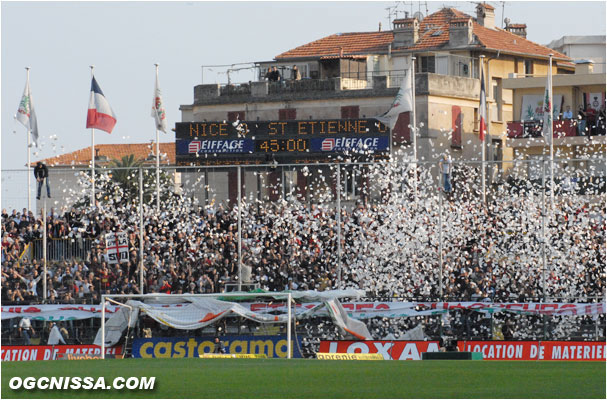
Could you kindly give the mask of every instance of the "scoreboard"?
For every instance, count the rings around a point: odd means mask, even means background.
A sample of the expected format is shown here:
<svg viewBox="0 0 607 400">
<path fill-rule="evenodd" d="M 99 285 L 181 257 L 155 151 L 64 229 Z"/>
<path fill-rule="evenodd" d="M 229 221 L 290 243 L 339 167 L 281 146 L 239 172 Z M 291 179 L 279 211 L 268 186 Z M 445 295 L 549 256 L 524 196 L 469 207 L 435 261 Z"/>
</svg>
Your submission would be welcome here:
<svg viewBox="0 0 607 400">
<path fill-rule="evenodd" d="M 259 164 L 275 161 L 279 163 L 298 163 L 325 162 L 337 159 L 340 156 L 362 161 L 388 157 L 390 149 L 390 133 L 387 127 L 375 119 L 325 119 L 321 120 L 255 121 L 239 121 L 234 123 L 225 121 L 176 123 L 176 159 L 178 165 L 210 165 Z"/>
</svg>

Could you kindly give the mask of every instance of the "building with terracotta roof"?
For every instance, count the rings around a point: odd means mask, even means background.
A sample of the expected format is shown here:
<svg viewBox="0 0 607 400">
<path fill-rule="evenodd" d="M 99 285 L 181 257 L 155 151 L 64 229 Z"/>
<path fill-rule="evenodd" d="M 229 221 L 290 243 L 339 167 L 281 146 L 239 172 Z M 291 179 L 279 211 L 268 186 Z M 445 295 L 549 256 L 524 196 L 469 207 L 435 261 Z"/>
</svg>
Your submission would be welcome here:
<svg viewBox="0 0 607 400">
<path fill-rule="evenodd" d="M 406 18 L 394 20 L 392 31 L 339 33 L 328 36 L 280 53 L 271 61 L 257 63 L 260 70 L 259 81 L 238 85 L 198 85 L 194 87 L 194 103 L 180 106 L 183 121 L 232 121 L 236 118 L 246 121 L 261 121 L 371 118 L 382 114 L 389 108 L 413 63 L 415 67 L 415 93 L 418 159 L 435 162 L 446 151 L 456 160 L 479 160 L 481 153 L 479 134 L 480 61 L 483 56 L 488 109 L 487 159 L 498 162 L 500 176 L 507 173 L 505 161 L 513 159 L 513 151 L 506 146 L 507 122 L 513 120 L 513 101 L 512 90 L 505 88 L 502 81 L 512 74 L 523 76 L 546 76 L 549 63 L 549 55 L 553 55 L 553 74 L 569 74 L 574 72 L 574 65 L 568 56 L 526 39 L 526 28 L 521 24 L 512 24 L 504 30 L 496 26 L 494 8 L 487 4 L 478 4 L 475 17 L 452 8 L 444 8 L 422 19 Z M 391 149 L 411 152 L 410 112 L 401 114 L 391 134 Z M 282 79 L 277 82 L 264 79 L 270 67 L 277 67 Z M 301 190 L 305 190 L 305 178 L 299 171 L 292 179 Z M 286 177 L 269 174 L 267 182 L 272 186 L 284 182 Z M 291 74 L 295 65 L 303 78 L 299 81 Z M 354 186 L 363 185 L 364 177 L 357 176 Z M 235 187 L 234 176 L 228 177 L 229 187 Z M 203 163 L 212 164 L 214 160 L 204 159 Z"/>
</svg>

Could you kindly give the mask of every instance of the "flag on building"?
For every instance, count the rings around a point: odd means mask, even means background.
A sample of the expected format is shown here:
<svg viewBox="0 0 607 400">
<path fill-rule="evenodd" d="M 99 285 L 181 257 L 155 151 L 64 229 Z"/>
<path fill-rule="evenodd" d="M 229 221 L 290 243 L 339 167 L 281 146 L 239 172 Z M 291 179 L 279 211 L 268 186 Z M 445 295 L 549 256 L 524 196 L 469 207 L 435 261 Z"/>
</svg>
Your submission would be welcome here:
<svg viewBox="0 0 607 400">
<path fill-rule="evenodd" d="M 30 131 L 33 138 L 34 143 L 38 144 L 38 138 L 39 136 L 38 131 L 37 120 L 32 100 L 29 83 L 29 76 L 28 76 L 26 84 L 22 98 L 20 102 L 16 117 L 17 120 L 22 124 Z"/>
<path fill-rule="evenodd" d="M 161 91 L 159 87 L 158 80 L 158 74 L 156 78 L 154 94 L 153 98 L 152 113 L 151 113 L 156 125 L 156 129 L 166 133 L 167 127 L 166 117 L 164 105 L 162 100 Z"/>
<path fill-rule="evenodd" d="M 549 143 L 552 141 L 552 137 L 551 130 L 552 132 L 553 113 L 552 90 L 552 74 L 549 69 L 548 73 L 546 86 L 544 95 L 543 104 L 543 121 L 542 132 L 544 136 L 547 143 Z"/>
<path fill-rule="evenodd" d="M 114 113 L 94 77 L 93 76 L 92 80 L 90 97 L 87 116 L 86 128 L 95 128 L 111 133 L 117 121 Z"/>
<path fill-rule="evenodd" d="M 487 122 L 486 113 L 486 96 L 484 74 L 483 70 L 481 73 L 481 89 L 480 93 L 479 116 L 479 138 L 483 143 L 485 139 L 486 126 Z"/>
<path fill-rule="evenodd" d="M 399 115 L 404 112 L 412 111 L 413 107 L 412 106 L 413 102 L 412 95 L 411 77 L 409 73 L 403 80 L 400 89 L 389 110 L 376 118 L 378 120 L 393 130 L 397 122 Z"/>
</svg>

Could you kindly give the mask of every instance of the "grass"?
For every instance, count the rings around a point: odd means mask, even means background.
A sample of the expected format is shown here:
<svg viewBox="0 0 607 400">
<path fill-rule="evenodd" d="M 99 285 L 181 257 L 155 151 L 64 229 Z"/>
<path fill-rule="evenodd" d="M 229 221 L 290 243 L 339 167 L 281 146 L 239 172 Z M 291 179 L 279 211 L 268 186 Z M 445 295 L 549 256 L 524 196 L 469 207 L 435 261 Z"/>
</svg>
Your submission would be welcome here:
<svg viewBox="0 0 607 400">
<path fill-rule="evenodd" d="M 2 362 L 2 398 L 602 398 L 606 397 L 606 377 L 605 362 L 584 362 L 437 361 L 324 361 L 308 359 L 187 359 L 150 359 Z M 60 376 L 105 377 L 106 384 L 119 376 L 156 377 L 155 390 L 11 390 L 8 385 L 10 379 L 15 376 L 22 377 Z"/>
</svg>

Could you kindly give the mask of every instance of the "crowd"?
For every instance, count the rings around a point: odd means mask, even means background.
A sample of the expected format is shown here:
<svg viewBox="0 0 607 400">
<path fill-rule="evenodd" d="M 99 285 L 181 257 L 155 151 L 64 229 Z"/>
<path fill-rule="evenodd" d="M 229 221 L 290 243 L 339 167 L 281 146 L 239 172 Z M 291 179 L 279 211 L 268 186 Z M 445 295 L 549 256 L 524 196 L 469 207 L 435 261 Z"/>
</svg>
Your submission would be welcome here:
<svg viewBox="0 0 607 400">
<path fill-rule="evenodd" d="M 285 202 L 252 204 L 243 209 L 242 262 L 242 281 L 257 283 L 264 290 L 322 290 L 357 286 L 378 297 L 478 299 L 540 299 L 543 295 L 543 265 L 546 258 L 546 289 L 549 297 L 576 298 L 602 295 L 605 287 L 605 205 L 590 205 L 574 197 L 560 200 L 545 227 L 548 249 L 542 247 L 540 208 L 536 197 L 501 196 L 482 207 L 476 200 L 443 202 L 442 225 L 443 261 L 438 259 L 439 231 L 437 197 L 407 204 L 395 201 L 355 206 L 341 211 L 341 248 L 338 252 L 336 212 L 332 205 Z M 198 206 L 190 199 L 176 195 L 169 199 L 161 214 L 146 208 L 144 226 L 144 291 L 149 292 L 176 293 L 211 293 L 226 291 L 226 284 L 239 282 L 236 208 L 227 209 L 222 206 Z M 48 267 L 47 302 L 70 303 L 97 299 L 101 293 L 139 293 L 139 260 L 138 206 L 124 204 L 112 209 L 72 209 L 60 215 L 51 210 L 47 218 L 47 238 L 79 242 L 92 240 L 92 251 L 83 259 L 69 259 L 53 262 Z M 42 238 L 42 218 L 29 211 L 2 210 L 2 304 L 42 302 L 42 261 L 22 258 L 26 245 Z M 124 229 L 129 235 L 129 261 L 111 265 L 105 260 L 105 233 Z"/>
<path fill-rule="evenodd" d="M 211 204 L 203 207 L 190 197 L 174 194 L 164 200 L 161 214 L 152 206 L 144 205 L 144 292 L 149 293 L 209 293 L 226 291 L 228 284 L 252 282 L 269 291 L 294 290 L 323 290 L 352 287 L 366 290 L 369 299 L 539 301 L 545 295 L 554 301 L 595 301 L 605 294 L 605 204 L 593 204 L 580 196 L 558 196 L 553 210 L 547 214 L 543 231 L 541 225 L 541 198 L 538 193 L 511 191 L 505 187 L 484 206 L 480 200 L 455 185 L 454 194 L 440 198 L 440 192 L 413 199 L 410 192 L 389 194 L 381 201 L 370 203 L 359 202 L 341 209 L 339 235 L 335 208 L 332 203 L 306 204 L 291 199 L 271 203 L 251 202 L 242 208 L 242 274 L 238 270 L 237 208 Z M 139 293 L 139 213 L 137 204 L 122 200 L 113 204 L 73 208 L 62 213 L 50 210 L 44 228 L 41 214 L 36 216 L 30 211 L 2 210 L 2 304 L 42 303 L 42 260 L 24 257 L 26 246 L 41 239 L 45 227 L 48 239 L 61 239 L 74 242 L 92 241 L 92 249 L 85 257 L 49 262 L 46 303 L 99 303 L 100 294 L 111 293 L 118 294 Z M 111 265 L 105 259 L 105 233 L 126 230 L 129 240 L 129 261 Z M 390 178 L 377 176 L 376 183 L 389 184 Z M 443 259 L 439 261 L 438 252 L 442 242 Z"/>
</svg>

